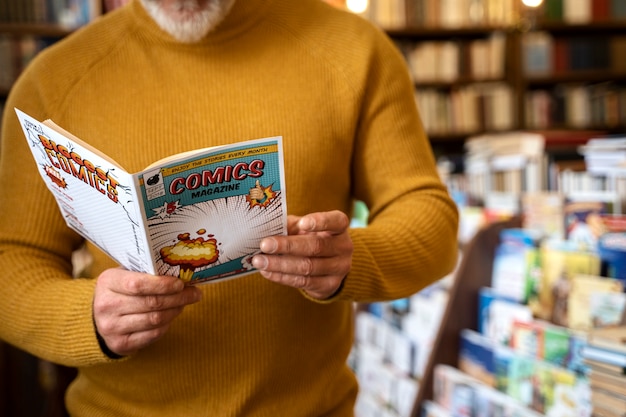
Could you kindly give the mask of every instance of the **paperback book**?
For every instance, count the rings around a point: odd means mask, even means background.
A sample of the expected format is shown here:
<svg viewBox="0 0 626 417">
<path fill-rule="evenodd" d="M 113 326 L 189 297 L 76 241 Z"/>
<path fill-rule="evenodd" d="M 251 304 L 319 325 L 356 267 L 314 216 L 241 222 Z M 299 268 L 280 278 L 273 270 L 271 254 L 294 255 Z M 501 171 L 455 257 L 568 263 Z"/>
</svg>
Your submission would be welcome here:
<svg viewBox="0 0 626 417">
<path fill-rule="evenodd" d="M 25 136 L 42 178 L 55 199 L 68 226 L 98 247 L 127 269 L 151 274 L 177 276 L 190 285 L 238 277 L 255 271 L 250 260 L 259 250 L 259 243 L 264 237 L 287 234 L 287 222 L 282 137 L 274 137 L 245 141 L 224 146 L 196 150 L 175 155 L 156 162 L 139 172 L 130 173 L 109 157 L 49 120 L 41 122 L 15 108 Z"/>
</svg>

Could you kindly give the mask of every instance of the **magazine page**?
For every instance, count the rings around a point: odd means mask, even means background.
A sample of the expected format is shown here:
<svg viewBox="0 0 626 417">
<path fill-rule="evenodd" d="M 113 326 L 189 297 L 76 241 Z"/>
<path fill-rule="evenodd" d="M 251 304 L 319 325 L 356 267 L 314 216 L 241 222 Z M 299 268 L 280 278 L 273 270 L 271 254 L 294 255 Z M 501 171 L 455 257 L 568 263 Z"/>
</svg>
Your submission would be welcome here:
<svg viewBox="0 0 626 417">
<path fill-rule="evenodd" d="M 287 230 L 283 153 L 281 136 L 236 143 L 231 146 L 206 149 L 193 153 L 184 153 L 182 159 L 169 160 L 158 166 L 153 166 L 139 175 L 139 185 L 144 213 L 147 220 L 147 233 L 151 242 L 152 254 L 158 274 L 178 276 L 190 285 L 236 277 L 253 272 L 251 257 L 258 252 L 261 239 L 268 236 L 286 234 Z"/>
<path fill-rule="evenodd" d="M 68 226 L 101 249 L 127 269 L 144 272 L 155 273 L 148 250 L 133 177 L 114 162 L 73 136 L 52 125 L 48 125 L 49 121 L 41 122 L 15 109 L 24 133 L 42 178 L 53 195 Z"/>
</svg>

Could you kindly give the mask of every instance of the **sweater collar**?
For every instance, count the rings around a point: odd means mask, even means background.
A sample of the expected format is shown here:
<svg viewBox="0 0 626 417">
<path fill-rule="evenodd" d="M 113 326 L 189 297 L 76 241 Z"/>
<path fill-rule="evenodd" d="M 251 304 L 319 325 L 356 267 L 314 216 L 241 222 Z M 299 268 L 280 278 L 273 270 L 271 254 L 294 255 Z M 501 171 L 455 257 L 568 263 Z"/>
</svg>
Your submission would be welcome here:
<svg viewBox="0 0 626 417">
<path fill-rule="evenodd" d="M 237 36 L 247 30 L 265 17 L 271 5 L 276 0 L 236 0 L 229 13 L 219 25 L 197 43 L 192 43 L 187 45 L 205 44 L 223 41 Z M 139 30 L 147 32 L 151 36 L 155 36 L 162 41 L 169 43 L 183 44 L 176 40 L 160 28 L 147 12 L 139 0 L 132 0 L 130 7 L 130 11 L 135 22 Z"/>
</svg>

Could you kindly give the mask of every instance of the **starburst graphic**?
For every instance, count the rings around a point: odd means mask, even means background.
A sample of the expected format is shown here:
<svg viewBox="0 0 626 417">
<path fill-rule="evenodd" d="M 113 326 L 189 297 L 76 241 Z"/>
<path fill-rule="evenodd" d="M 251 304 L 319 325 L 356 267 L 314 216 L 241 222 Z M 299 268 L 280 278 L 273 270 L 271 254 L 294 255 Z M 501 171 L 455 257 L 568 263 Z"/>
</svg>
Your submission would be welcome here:
<svg viewBox="0 0 626 417">
<path fill-rule="evenodd" d="M 263 198 L 259 199 L 252 198 L 250 195 L 246 195 L 246 199 L 249 204 L 249 207 L 252 208 L 256 206 L 265 207 L 269 206 L 276 197 L 277 193 L 272 190 L 272 185 L 265 187 L 260 187 L 263 193 Z"/>
<path fill-rule="evenodd" d="M 159 219 L 163 220 L 171 215 L 175 212 L 182 207 L 178 200 L 174 202 L 166 202 L 160 207 L 153 209 L 156 215 Z"/>
<path fill-rule="evenodd" d="M 52 182 L 60 188 L 67 188 L 67 184 L 65 180 L 60 174 L 57 170 L 50 166 L 46 165 L 44 168 L 46 175 L 50 178 Z"/>
</svg>

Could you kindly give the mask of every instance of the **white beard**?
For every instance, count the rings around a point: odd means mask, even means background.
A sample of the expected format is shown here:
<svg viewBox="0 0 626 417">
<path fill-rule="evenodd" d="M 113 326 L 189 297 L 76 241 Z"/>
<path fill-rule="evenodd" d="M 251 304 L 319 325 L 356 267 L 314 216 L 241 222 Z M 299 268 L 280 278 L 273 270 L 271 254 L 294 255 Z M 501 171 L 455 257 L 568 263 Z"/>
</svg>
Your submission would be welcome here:
<svg viewBox="0 0 626 417">
<path fill-rule="evenodd" d="M 219 24 L 229 12 L 235 0 L 207 0 L 202 6 L 198 4 L 200 0 L 176 0 L 172 6 L 165 6 L 161 0 L 140 0 L 146 10 L 160 27 L 180 42 L 189 43 L 197 42 L 205 36 Z"/>
</svg>

